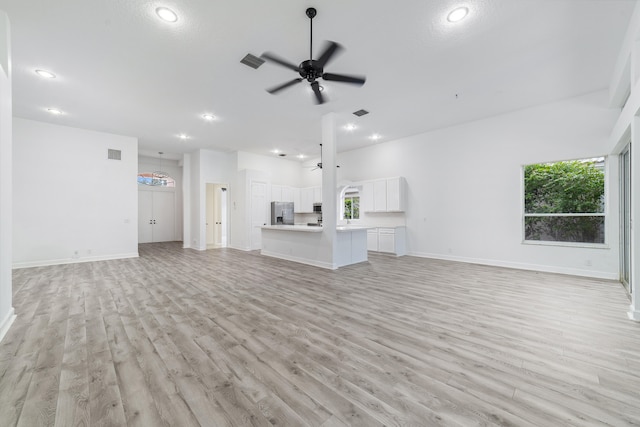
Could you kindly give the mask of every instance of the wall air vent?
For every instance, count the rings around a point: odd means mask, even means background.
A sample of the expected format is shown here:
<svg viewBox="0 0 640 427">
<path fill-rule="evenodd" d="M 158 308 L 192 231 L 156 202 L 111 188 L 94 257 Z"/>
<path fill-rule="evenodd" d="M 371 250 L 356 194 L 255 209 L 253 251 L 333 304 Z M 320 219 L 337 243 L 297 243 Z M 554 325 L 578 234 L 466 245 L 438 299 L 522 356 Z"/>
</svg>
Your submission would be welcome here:
<svg viewBox="0 0 640 427">
<path fill-rule="evenodd" d="M 108 150 L 108 159 L 113 160 L 121 160 L 121 150 L 109 149 Z"/>
<path fill-rule="evenodd" d="M 251 54 L 247 54 L 240 62 L 252 68 L 256 69 L 260 67 L 265 61 L 262 59 Z"/>
<path fill-rule="evenodd" d="M 353 113 L 355 115 L 359 117 L 363 116 L 367 114 L 369 114 L 369 112 L 363 109 L 361 109 Z"/>
</svg>

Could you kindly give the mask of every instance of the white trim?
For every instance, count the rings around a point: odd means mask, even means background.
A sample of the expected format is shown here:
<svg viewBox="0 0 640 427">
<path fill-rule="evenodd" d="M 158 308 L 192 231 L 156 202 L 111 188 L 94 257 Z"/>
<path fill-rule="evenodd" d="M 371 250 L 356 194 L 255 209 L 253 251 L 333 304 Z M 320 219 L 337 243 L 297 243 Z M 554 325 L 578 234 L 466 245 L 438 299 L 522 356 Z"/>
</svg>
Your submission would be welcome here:
<svg viewBox="0 0 640 427">
<path fill-rule="evenodd" d="M 260 254 L 266 256 L 300 263 L 304 264 L 318 267 L 326 269 L 334 270 L 338 269 L 338 266 L 330 263 L 321 262 L 316 260 L 311 260 L 294 256 L 285 255 L 278 253 L 271 252 L 267 250 L 262 249 Z"/>
<path fill-rule="evenodd" d="M 0 342 L 2 341 L 9 329 L 12 324 L 16 318 L 15 311 L 13 307 L 12 306 L 5 318 L 0 324 Z"/>
<path fill-rule="evenodd" d="M 610 245 L 603 243 L 592 243 L 574 242 L 552 241 L 523 240 L 520 244 L 529 245 L 547 246 L 566 247 L 580 248 L 597 249 L 610 249 Z"/>
<path fill-rule="evenodd" d="M 606 216 L 604 212 L 599 213 L 525 213 L 523 217 L 581 217 L 600 216 L 604 217 Z"/>
<path fill-rule="evenodd" d="M 51 260 L 33 261 L 18 263 L 14 263 L 12 267 L 14 269 L 59 265 L 80 263 L 111 260 L 133 258 L 138 258 L 140 253 L 136 252 L 135 253 L 121 254 L 117 254 L 106 256 L 98 256 L 86 257 L 75 259 L 63 259 Z"/>
<path fill-rule="evenodd" d="M 627 313 L 629 319 L 638 322 L 640 322 L 640 311 L 636 310 L 635 309 L 633 305 L 632 305 Z"/>
<path fill-rule="evenodd" d="M 619 281 L 618 272 L 614 273 L 598 271 L 559 267 L 543 265 L 514 262 L 508 262 L 502 261 L 452 256 L 415 252 L 408 252 L 407 255 L 412 256 L 468 263 L 508 268 L 544 272 L 569 275 Z"/>
</svg>

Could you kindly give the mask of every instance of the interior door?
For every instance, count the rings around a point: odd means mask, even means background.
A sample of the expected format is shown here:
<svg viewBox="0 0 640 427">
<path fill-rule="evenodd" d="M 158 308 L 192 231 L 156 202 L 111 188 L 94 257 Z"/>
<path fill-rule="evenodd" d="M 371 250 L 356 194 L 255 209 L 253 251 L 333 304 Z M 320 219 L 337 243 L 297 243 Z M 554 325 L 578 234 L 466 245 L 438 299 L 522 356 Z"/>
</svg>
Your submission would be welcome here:
<svg viewBox="0 0 640 427">
<path fill-rule="evenodd" d="M 250 246 L 252 250 L 261 249 L 261 235 L 262 231 L 260 227 L 267 224 L 267 209 L 266 190 L 267 186 L 266 182 L 252 181 L 251 186 L 251 223 Z"/>
<path fill-rule="evenodd" d="M 206 241 L 207 247 L 211 246 L 215 244 L 215 238 L 214 236 L 216 227 L 215 212 L 215 189 L 215 184 L 211 184 L 207 183 L 206 186 Z"/>
<path fill-rule="evenodd" d="M 154 220 L 153 229 L 153 242 L 175 241 L 175 192 L 162 192 L 153 192 L 153 216 Z"/>
<path fill-rule="evenodd" d="M 213 218 L 214 222 L 213 235 L 213 241 L 215 245 L 219 247 L 222 246 L 222 230 L 223 226 L 222 221 L 222 186 L 216 184 L 213 195 L 214 201 Z"/>
<path fill-rule="evenodd" d="M 148 243 L 153 241 L 153 192 L 149 191 L 138 191 L 138 243 Z"/>
</svg>

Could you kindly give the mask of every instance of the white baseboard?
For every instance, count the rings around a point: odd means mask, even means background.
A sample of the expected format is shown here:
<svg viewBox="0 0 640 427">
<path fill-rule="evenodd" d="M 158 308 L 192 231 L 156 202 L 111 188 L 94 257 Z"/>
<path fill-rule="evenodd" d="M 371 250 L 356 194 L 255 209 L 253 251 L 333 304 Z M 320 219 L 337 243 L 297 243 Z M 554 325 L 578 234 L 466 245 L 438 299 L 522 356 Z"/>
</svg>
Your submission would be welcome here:
<svg viewBox="0 0 640 427">
<path fill-rule="evenodd" d="M 260 253 L 265 256 L 296 262 L 304 264 L 318 267 L 326 269 L 336 270 L 339 267 L 330 263 L 320 262 L 316 260 L 311 260 L 297 257 L 289 255 L 285 255 L 277 253 L 270 252 L 263 249 Z"/>
<path fill-rule="evenodd" d="M 0 342 L 1 342 L 8 331 L 10 327 L 16 318 L 15 312 L 13 307 L 11 307 L 11 308 L 5 317 L 0 324 Z"/>
<path fill-rule="evenodd" d="M 636 310 L 634 306 L 632 305 L 630 308 L 629 312 L 627 313 L 629 318 L 630 319 L 637 322 L 640 322 L 640 311 Z"/>
<path fill-rule="evenodd" d="M 445 260 L 500 267 L 517 269 L 544 272 L 570 275 L 609 280 L 618 280 L 619 278 L 616 273 L 605 272 L 553 266 L 492 260 L 453 256 L 437 254 L 414 252 L 408 252 L 407 255 L 419 257 Z"/>
<path fill-rule="evenodd" d="M 109 255 L 103 256 L 95 256 L 78 258 L 74 258 L 51 260 L 45 260 L 22 262 L 15 263 L 12 265 L 12 269 L 16 269 L 47 266 L 80 263 L 110 260 L 132 258 L 138 258 L 140 253 L 136 252 L 134 253 Z"/>
</svg>

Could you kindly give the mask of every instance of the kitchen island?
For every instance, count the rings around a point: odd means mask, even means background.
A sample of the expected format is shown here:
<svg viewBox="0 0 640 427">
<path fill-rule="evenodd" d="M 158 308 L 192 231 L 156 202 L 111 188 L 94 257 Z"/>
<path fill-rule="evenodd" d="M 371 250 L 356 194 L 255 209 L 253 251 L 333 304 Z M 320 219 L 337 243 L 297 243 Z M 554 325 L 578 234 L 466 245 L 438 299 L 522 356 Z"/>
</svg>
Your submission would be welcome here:
<svg viewBox="0 0 640 427">
<path fill-rule="evenodd" d="M 274 257 L 330 269 L 336 269 L 344 266 L 367 261 L 367 227 L 347 226 L 337 226 L 334 235 L 330 236 L 322 226 L 294 225 L 272 225 L 262 227 L 262 255 Z M 333 236 L 333 250 L 328 250 L 328 245 L 332 245 L 331 240 Z"/>
</svg>

